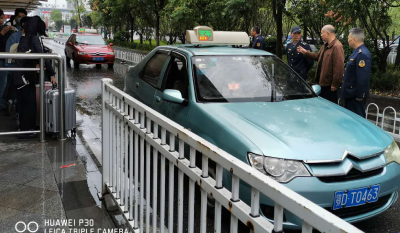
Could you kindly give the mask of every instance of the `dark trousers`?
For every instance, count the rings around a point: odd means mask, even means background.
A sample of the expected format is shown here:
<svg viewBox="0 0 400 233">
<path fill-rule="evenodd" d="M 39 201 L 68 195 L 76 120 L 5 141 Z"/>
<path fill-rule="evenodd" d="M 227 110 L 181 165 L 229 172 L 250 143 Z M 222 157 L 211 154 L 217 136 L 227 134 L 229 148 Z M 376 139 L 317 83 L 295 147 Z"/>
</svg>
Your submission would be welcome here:
<svg viewBox="0 0 400 233">
<path fill-rule="evenodd" d="M 25 86 L 20 89 L 17 89 L 18 115 L 19 113 L 19 126 L 21 131 L 31 130 L 36 128 L 36 89 L 35 85 L 31 84 Z"/>
<path fill-rule="evenodd" d="M 366 117 L 365 108 L 365 100 L 359 101 L 358 102 L 355 98 L 353 99 L 348 99 L 344 100 L 344 107 L 349 110 L 359 115 L 364 118 Z"/>
<path fill-rule="evenodd" d="M 331 91 L 331 86 L 322 86 L 321 88 L 321 92 L 320 97 L 324 98 L 336 104 L 338 103 L 337 91 Z"/>
</svg>

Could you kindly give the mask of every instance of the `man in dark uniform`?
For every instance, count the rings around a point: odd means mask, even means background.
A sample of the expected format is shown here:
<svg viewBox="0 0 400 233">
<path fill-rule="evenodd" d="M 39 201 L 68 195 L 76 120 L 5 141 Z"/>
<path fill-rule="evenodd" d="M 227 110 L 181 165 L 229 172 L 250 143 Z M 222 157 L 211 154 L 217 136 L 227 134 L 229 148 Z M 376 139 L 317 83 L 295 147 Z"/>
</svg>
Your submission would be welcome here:
<svg viewBox="0 0 400 233">
<path fill-rule="evenodd" d="M 349 46 L 354 49 L 353 53 L 349 57 L 346 67 L 344 75 L 341 93 L 341 97 L 344 101 L 344 107 L 349 110 L 365 118 L 366 115 L 365 110 L 365 106 L 366 100 L 369 96 L 370 83 L 371 61 L 371 55 L 368 49 L 364 44 L 365 34 L 362 28 L 352 28 L 349 33 L 348 40 Z"/>
<path fill-rule="evenodd" d="M 260 31 L 261 31 L 259 27 L 255 26 L 254 26 L 251 31 L 251 35 L 254 39 L 253 45 L 252 48 L 257 49 L 264 50 L 265 48 L 265 42 L 264 38 L 260 35 Z"/>
<path fill-rule="evenodd" d="M 301 39 L 302 34 L 301 33 L 301 28 L 298 26 L 294 26 L 291 31 L 291 35 L 292 41 L 287 45 L 286 49 L 287 59 L 289 66 L 294 70 L 306 81 L 307 79 L 307 74 L 313 64 L 313 60 L 305 58 L 302 53 L 298 52 L 297 50 L 297 46 L 301 46 L 306 50 L 311 51 L 311 48 L 309 44 L 305 42 Z"/>
</svg>

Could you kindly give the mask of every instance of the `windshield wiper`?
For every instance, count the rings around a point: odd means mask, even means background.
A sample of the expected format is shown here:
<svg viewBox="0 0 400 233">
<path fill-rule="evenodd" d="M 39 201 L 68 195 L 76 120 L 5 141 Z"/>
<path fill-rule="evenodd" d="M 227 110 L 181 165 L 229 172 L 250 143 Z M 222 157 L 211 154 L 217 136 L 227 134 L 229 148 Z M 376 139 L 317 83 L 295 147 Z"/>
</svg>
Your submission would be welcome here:
<svg viewBox="0 0 400 233">
<path fill-rule="evenodd" d="M 276 89 L 275 79 L 274 64 L 272 64 L 272 80 L 271 85 L 272 83 L 271 94 L 271 102 L 274 102 L 276 99 L 276 92 L 275 87 Z"/>
</svg>

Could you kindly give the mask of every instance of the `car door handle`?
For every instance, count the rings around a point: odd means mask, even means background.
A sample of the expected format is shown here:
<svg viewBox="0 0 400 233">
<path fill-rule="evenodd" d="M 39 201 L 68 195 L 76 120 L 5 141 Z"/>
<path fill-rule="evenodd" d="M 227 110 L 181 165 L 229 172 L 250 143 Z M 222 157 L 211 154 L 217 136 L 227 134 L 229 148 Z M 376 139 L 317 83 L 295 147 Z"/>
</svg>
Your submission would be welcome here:
<svg viewBox="0 0 400 233">
<path fill-rule="evenodd" d="M 139 83 L 137 81 L 136 83 L 136 87 L 139 87 Z"/>
<path fill-rule="evenodd" d="M 155 97 L 157 98 L 155 98 L 157 102 L 160 102 L 161 100 L 162 99 L 158 96 Z"/>
</svg>

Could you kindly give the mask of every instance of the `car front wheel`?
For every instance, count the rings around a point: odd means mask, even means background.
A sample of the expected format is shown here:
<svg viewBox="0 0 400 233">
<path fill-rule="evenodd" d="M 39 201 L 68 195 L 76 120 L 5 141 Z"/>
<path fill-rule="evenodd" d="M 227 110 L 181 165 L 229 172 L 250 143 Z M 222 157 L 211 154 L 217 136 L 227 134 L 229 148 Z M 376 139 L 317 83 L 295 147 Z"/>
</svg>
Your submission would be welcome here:
<svg viewBox="0 0 400 233">
<path fill-rule="evenodd" d="M 113 68 L 114 64 L 115 63 L 110 63 L 109 65 L 108 63 L 108 68 Z"/>
<path fill-rule="evenodd" d="M 80 63 L 76 61 L 76 58 L 73 54 L 74 58 L 74 69 L 79 69 L 79 67 Z"/>
<path fill-rule="evenodd" d="M 72 60 L 66 55 L 68 54 L 65 54 L 67 67 L 71 67 L 70 61 Z"/>
</svg>

